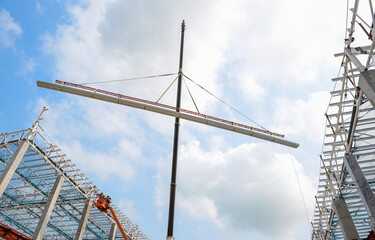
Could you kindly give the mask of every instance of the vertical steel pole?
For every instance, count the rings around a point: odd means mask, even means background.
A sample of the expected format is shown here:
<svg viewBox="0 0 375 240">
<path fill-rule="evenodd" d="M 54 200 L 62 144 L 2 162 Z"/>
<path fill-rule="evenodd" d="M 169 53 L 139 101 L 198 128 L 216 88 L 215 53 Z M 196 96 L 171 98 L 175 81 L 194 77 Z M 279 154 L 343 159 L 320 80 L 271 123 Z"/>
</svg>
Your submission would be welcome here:
<svg viewBox="0 0 375 240">
<path fill-rule="evenodd" d="M 171 175 L 170 194 L 169 210 L 168 227 L 167 240 L 173 240 L 174 213 L 175 205 L 176 184 L 177 166 L 178 146 L 179 138 L 179 134 L 180 118 L 176 117 L 175 119 L 174 138 L 173 148 L 172 171 Z M 177 93 L 176 107 L 178 112 L 180 107 L 181 97 L 181 85 L 182 77 L 183 55 L 184 35 L 185 27 L 185 23 L 183 20 L 181 27 L 181 41 L 180 50 L 179 71 Z"/>
</svg>

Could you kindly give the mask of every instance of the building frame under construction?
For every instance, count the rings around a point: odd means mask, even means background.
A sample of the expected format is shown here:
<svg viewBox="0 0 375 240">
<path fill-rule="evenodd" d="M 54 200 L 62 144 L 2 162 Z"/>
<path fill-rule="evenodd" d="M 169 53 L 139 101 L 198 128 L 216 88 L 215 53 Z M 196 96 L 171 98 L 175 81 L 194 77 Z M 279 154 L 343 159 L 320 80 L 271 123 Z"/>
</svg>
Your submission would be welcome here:
<svg viewBox="0 0 375 240">
<path fill-rule="evenodd" d="M 117 227 L 113 218 L 110 214 L 101 212 L 92 205 L 100 191 L 75 165 L 48 136 L 39 125 L 45 110 L 44 108 L 38 119 L 31 128 L 13 132 L 0 134 L 0 220 L 1 224 L 0 229 L 0 237 L 5 237 L 13 231 L 15 235 L 19 234 L 18 239 L 122 239 L 120 231 L 116 231 Z M 112 207 L 116 213 L 129 239 L 138 240 L 144 240 L 148 239 L 137 226 L 128 219 L 113 203 Z"/>
<path fill-rule="evenodd" d="M 322 149 L 319 181 L 312 224 L 312 239 L 371 239 L 375 230 L 375 111 L 375 63 L 374 58 L 375 38 L 374 23 L 375 18 L 371 1 L 364 1 L 354 0 L 354 6 L 348 6 L 347 13 L 348 17 L 347 28 L 344 40 L 345 44 L 343 52 L 334 55 L 341 60 L 339 75 L 331 80 L 334 85 L 326 115 L 326 131 Z"/>
</svg>

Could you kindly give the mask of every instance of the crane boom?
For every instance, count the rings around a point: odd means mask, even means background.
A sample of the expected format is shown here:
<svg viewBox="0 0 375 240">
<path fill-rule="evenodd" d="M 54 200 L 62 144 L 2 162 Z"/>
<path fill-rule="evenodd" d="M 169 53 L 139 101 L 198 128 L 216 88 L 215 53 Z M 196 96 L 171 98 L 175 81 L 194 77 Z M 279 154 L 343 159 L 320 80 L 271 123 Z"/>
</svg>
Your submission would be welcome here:
<svg viewBox="0 0 375 240">
<path fill-rule="evenodd" d="M 195 112 L 180 108 L 178 109 L 174 107 L 167 105 L 145 100 L 124 95 L 103 90 L 64 81 L 56 80 L 56 83 L 50 83 L 41 81 L 37 81 L 37 86 L 53 90 L 60 91 L 72 94 L 109 102 L 115 103 L 136 108 L 176 117 L 195 122 L 208 125 L 219 128 L 235 132 L 254 137 L 294 148 L 298 148 L 299 144 L 285 139 L 283 139 L 284 135 L 257 128 L 234 122 Z"/>
<path fill-rule="evenodd" d="M 119 229 L 124 239 L 124 240 L 128 240 L 128 239 L 124 230 L 114 211 L 112 207 L 109 208 L 109 209 Z"/>
</svg>

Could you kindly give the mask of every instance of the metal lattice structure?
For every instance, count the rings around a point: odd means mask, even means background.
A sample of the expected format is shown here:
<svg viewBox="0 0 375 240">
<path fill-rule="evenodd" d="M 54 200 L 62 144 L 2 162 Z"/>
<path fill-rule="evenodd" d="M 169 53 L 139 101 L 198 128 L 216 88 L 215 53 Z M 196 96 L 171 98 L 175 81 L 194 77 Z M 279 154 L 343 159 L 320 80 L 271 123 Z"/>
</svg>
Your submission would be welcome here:
<svg viewBox="0 0 375 240">
<path fill-rule="evenodd" d="M 326 115 L 327 119 L 325 137 L 322 150 L 319 183 L 312 225 L 313 229 L 312 239 L 345 239 L 341 224 L 334 207 L 334 200 L 339 199 L 344 199 L 357 232 L 360 239 L 366 239 L 373 228 L 373 224 L 363 197 L 360 193 L 359 188 L 345 161 L 348 153 L 354 156 L 373 194 L 375 190 L 375 112 L 370 100 L 373 100 L 359 87 L 359 83 L 364 73 L 371 71 L 374 67 L 374 31 L 372 22 L 374 18 L 371 1 L 362 5 L 356 0 L 352 9 L 348 12 L 352 16 L 345 42 L 345 47 L 342 53 L 334 54 L 342 59 L 341 72 L 338 77 L 332 79 L 334 86 Z M 365 16 L 359 16 L 359 8 L 362 14 L 368 14 Z"/>
<path fill-rule="evenodd" d="M 0 199 L 0 222 L 28 236 L 32 237 L 37 226 L 57 178 L 61 175 L 64 180 L 56 202 L 43 235 L 43 239 L 74 239 L 84 212 L 85 204 L 96 199 L 97 194 L 101 191 L 81 173 L 74 164 L 62 151 L 59 147 L 52 143 L 39 126 L 19 131 L 8 133 L 0 134 L 0 175 L 4 175 L 8 164 L 17 152 L 20 145 L 26 142 L 27 149 L 4 191 Z M 89 213 L 87 222 L 82 239 L 109 239 L 114 222 L 113 218 L 107 213 L 100 212 L 97 208 L 92 207 Z M 130 221 L 120 210 L 112 205 L 129 239 L 138 240 L 144 240 L 148 239 L 137 226 Z M 117 230 L 112 239 L 122 239 L 121 233 Z M 38 126 L 38 122 L 33 126 Z"/>
</svg>

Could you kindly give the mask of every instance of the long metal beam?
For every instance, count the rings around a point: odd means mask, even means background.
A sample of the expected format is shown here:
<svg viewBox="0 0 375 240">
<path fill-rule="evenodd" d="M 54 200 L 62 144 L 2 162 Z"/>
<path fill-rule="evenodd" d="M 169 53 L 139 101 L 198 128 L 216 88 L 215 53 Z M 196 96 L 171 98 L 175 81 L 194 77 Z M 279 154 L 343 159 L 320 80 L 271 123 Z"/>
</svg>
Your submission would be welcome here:
<svg viewBox="0 0 375 240">
<path fill-rule="evenodd" d="M 345 163 L 346 166 L 357 188 L 358 193 L 361 199 L 363 204 L 367 211 L 369 218 L 371 222 L 372 228 L 375 232 L 375 196 L 370 186 L 369 185 L 368 181 L 365 177 L 355 157 L 351 154 L 346 154 L 344 159 Z"/>
<path fill-rule="evenodd" d="M 340 225 L 343 234 L 345 239 L 360 239 L 356 228 L 354 224 L 346 203 L 344 199 L 340 198 L 338 199 L 333 200 L 333 207 Z"/>
<path fill-rule="evenodd" d="M 57 199 L 58 197 L 63 184 L 64 178 L 61 174 L 57 178 L 48 198 L 47 204 L 46 204 L 41 217 L 39 221 L 38 225 L 34 233 L 33 239 L 38 239 L 36 240 L 42 239 L 42 237 L 47 226 L 49 219 L 51 215 Z"/>
<path fill-rule="evenodd" d="M 89 200 L 88 200 L 85 205 L 83 210 L 82 213 L 81 219 L 79 224 L 75 238 L 75 240 L 79 240 L 83 239 L 84 232 L 86 228 L 86 226 L 89 216 L 90 212 L 93 202 Z"/>
<path fill-rule="evenodd" d="M 166 105 L 160 104 L 154 104 L 150 101 L 142 100 L 134 98 L 119 94 L 112 93 L 107 91 L 97 89 L 71 83 L 58 81 L 57 82 L 62 84 L 49 83 L 41 81 L 37 81 L 37 86 L 53 90 L 60 91 L 76 95 L 92 98 L 103 101 L 110 102 L 145 110 L 183 119 L 203 124 L 246 135 L 272 142 L 291 147 L 298 148 L 299 144 L 282 138 L 283 135 L 247 126 L 242 124 L 220 119 L 210 116 L 182 109 L 181 108 L 176 111 L 176 108 Z M 85 88 L 79 88 L 80 86 Z"/>
</svg>

